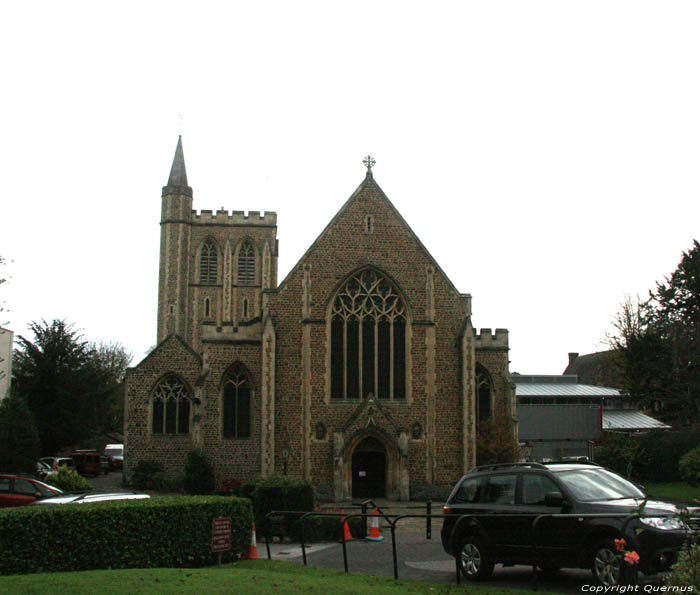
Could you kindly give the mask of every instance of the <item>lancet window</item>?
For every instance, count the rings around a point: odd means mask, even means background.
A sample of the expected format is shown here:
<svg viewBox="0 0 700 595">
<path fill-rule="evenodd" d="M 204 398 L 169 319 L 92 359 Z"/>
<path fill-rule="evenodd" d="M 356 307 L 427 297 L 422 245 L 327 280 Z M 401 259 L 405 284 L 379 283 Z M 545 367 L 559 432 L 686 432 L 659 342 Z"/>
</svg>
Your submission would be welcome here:
<svg viewBox="0 0 700 595">
<path fill-rule="evenodd" d="M 245 241 L 239 248 L 237 266 L 237 282 L 240 284 L 250 285 L 254 283 L 255 277 L 255 252 L 253 246 L 249 241 Z"/>
<path fill-rule="evenodd" d="M 175 375 L 168 375 L 159 382 L 154 390 L 152 405 L 152 434 L 189 434 L 191 403 L 187 388 Z"/>
<path fill-rule="evenodd" d="M 240 365 L 235 367 L 228 374 L 224 382 L 223 393 L 223 434 L 225 438 L 249 438 L 251 433 L 251 408 L 252 386 L 249 376 L 244 368 Z"/>
<path fill-rule="evenodd" d="M 398 291 L 389 280 L 373 269 L 367 269 L 352 276 L 338 292 L 333 301 L 330 314 L 331 354 L 331 399 L 364 399 L 371 393 L 380 399 L 403 400 L 406 396 L 405 370 L 406 366 L 406 307 Z"/>
<path fill-rule="evenodd" d="M 217 280 L 217 251 L 216 246 L 212 240 L 207 240 L 202 247 L 200 258 L 200 283 L 205 284 L 216 284 Z"/>
<path fill-rule="evenodd" d="M 480 421 L 490 419 L 492 412 L 492 389 L 490 377 L 484 369 L 477 368 L 477 384 L 476 388 L 477 396 L 477 420 Z"/>
</svg>

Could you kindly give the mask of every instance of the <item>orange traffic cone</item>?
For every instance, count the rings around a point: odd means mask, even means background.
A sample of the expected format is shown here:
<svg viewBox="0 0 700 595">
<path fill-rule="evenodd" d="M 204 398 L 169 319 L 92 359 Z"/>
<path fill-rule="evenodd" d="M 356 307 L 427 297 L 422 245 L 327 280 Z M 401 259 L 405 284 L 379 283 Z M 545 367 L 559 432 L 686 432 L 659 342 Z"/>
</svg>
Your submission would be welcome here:
<svg viewBox="0 0 700 595">
<path fill-rule="evenodd" d="M 350 531 L 349 525 L 347 519 L 343 515 L 342 519 L 344 532 L 344 540 L 352 540 L 353 538 Z M 341 509 L 341 513 L 344 515 L 344 509 Z"/>
<path fill-rule="evenodd" d="M 379 509 L 375 508 L 374 515 L 371 522 L 370 533 L 365 539 L 375 541 L 380 541 L 385 538 L 379 534 L 379 521 L 378 510 Z"/>
<path fill-rule="evenodd" d="M 253 522 L 252 531 L 251 543 L 246 553 L 246 559 L 259 559 L 259 555 L 257 550 L 256 533 L 255 523 Z"/>
</svg>

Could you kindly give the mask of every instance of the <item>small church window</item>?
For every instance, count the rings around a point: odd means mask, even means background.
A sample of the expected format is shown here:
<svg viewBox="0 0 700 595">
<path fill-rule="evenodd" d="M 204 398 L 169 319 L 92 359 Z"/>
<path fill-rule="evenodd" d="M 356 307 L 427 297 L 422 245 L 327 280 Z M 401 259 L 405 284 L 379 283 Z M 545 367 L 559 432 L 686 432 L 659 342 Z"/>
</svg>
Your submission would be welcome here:
<svg viewBox="0 0 700 595">
<path fill-rule="evenodd" d="M 210 300 L 209 298 L 205 298 L 204 307 L 205 313 L 205 317 L 210 317 L 210 313 L 211 309 Z"/>
<path fill-rule="evenodd" d="M 339 291 L 332 304 L 330 324 L 331 344 L 331 399 L 365 399 L 370 393 L 381 399 L 403 400 L 406 396 L 405 370 L 406 362 L 406 308 L 398 291 L 388 279 L 372 269 L 367 269 L 352 276 Z"/>
<path fill-rule="evenodd" d="M 422 427 L 420 423 L 416 421 L 413 425 L 412 428 L 412 438 L 415 440 L 420 440 L 422 437 Z"/>
<path fill-rule="evenodd" d="M 245 299 L 243 301 L 243 318 L 246 319 L 247 319 L 249 315 L 248 312 L 248 301 L 249 300 Z"/>
<path fill-rule="evenodd" d="M 488 420 L 491 416 L 492 410 L 492 391 L 491 382 L 488 373 L 482 368 L 477 368 L 477 421 Z"/>
<path fill-rule="evenodd" d="M 373 219 L 371 215 L 367 215 L 365 219 L 365 233 L 370 234 L 372 233 L 373 229 Z"/>
<path fill-rule="evenodd" d="M 154 391 L 153 403 L 152 430 L 153 434 L 187 434 L 189 430 L 190 410 L 190 400 L 187 390 L 182 382 L 175 375 L 168 375 L 158 383 Z"/>
<path fill-rule="evenodd" d="M 216 284 L 217 280 L 217 251 L 216 246 L 212 240 L 207 240 L 202 247 L 200 258 L 200 283 L 205 284 Z"/>
<path fill-rule="evenodd" d="M 321 441 L 326 439 L 326 429 L 325 425 L 321 422 L 318 422 L 315 427 L 315 439 Z"/>
<path fill-rule="evenodd" d="M 249 377 L 243 366 L 238 365 L 228 375 L 224 383 L 223 406 L 223 434 L 225 438 L 249 438 L 251 433 L 251 405 L 252 387 Z"/>
<path fill-rule="evenodd" d="M 245 241 L 239 248 L 238 261 L 237 282 L 240 284 L 250 285 L 254 283 L 255 277 L 255 252 L 253 246 L 249 241 Z"/>
</svg>

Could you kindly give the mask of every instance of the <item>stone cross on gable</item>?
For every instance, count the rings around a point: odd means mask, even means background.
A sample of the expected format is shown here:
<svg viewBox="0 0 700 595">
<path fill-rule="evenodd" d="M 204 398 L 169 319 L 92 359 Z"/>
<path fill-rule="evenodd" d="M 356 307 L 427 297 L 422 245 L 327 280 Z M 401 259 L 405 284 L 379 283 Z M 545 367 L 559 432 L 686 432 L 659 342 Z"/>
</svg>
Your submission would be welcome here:
<svg viewBox="0 0 700 595">
<path fill-rule="evenodd" d="M 368 155 L 363 159 L 363 163 L 367 168 L 369 171 L 376 163 L 376 161 L 372 156 Z"/>
</svg>

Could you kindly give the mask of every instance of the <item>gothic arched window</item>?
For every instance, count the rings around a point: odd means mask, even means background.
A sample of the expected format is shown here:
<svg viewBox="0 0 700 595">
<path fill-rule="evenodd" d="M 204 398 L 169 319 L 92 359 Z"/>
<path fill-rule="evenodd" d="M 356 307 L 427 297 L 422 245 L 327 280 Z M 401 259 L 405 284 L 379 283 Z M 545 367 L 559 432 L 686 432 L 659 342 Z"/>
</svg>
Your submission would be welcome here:
<svg viewBox="0 0 700 595">
<path fill-rule="evenodd" d="M 153 392 L 152 411 L 152 433 L 157 434 L 189 434 L 190 414 L 191 407 L 188 391 L 183 382 L 174 375 L 168 375 L 159 382 Z"/>
<path fill-rule="evenodd" d="M 377 398 L 400 400 L 406 397 L 405 369 L 406 365 L 406 309 L 398 290 L 382 275 L 371 269 L 367 269 L 352 276 L 338 292 L 332 303 L 330 315 L 331 337 L 331 399 L 362 399 L 373 393 Z"/>
<path fill-rule="evenodd" d="M 255 277 L 255 252 L 253 246 L 249 241 L 246 241 L 239 247 L 237 267 L 237 282 L 240 284 L 250 285 L 254 283 Z"/>
<path fill-rule="evenodd" d="M 484 369 L 479 367 L 477 370 L 477 381 L 476 385 L 477 399 L 477 421 L 485 420 L 490 418 L 492 413 L 492 388 L 490 379 L 488 374 Z"/>
<path fill-rule="evenodd" d="M 228 374 L 223 385 L 223 437 L 228 438 L 249 438 L 251 433 L 251 409 L 252 387 L 249 376 L 243 366 L 235 366 Z"/>
<path fill-rule="evenodd" d="M 207 240 L 202 247 L 200 258 L 200 283 L 205 284 L 216 284 L 217 280 L 217 251 L 215 243 L 211 240 Z"/>
</svg>

